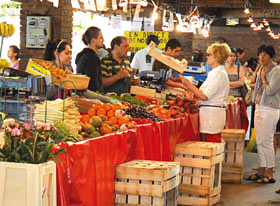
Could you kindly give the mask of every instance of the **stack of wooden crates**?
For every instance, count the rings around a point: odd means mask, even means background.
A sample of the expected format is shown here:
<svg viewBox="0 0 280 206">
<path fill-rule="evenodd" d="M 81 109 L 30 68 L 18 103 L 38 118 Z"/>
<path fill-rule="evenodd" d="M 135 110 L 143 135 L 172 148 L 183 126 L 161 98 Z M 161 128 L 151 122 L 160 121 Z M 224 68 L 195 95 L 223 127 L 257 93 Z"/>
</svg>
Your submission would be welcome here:
<svg viewBox="0 0 280 206">
<path fill-rule="evenodd" d="M 226 129 L 222 131 L 222 138 L 225 142 L 225 157 L 223 162 L 222 177 L 222 182 L 231 183 L 241 183 L 243 178 L 243 168 L 244 152 L 244 148 L 245 130 L 239 129 Z"/>
<path fill-rule="evenodd" d="M 179 205 L 197 205 L 202 206 L 207 205 L 214 205 L 220 201 L 221 185 L 221 179 L 222 163 L 224 155 L 224 143 L 197 142 L 184 142 L 176 145 L 174 161 L 180 162 L 180 176 L 179 195 L 177 201 Z"/>
<path fill-rule="evenodd" d="M 176 206 L 177 204 L 176 200 L 179 181 L 179 170 L 180 166 L 178 162 L 169 162 L 153 161 L 139 160 L 136 160 L 116 166 L 115 193 L 116 193 L 115 204 L 117 206 L 139 205 L 152 206 Z"/>
</svg>

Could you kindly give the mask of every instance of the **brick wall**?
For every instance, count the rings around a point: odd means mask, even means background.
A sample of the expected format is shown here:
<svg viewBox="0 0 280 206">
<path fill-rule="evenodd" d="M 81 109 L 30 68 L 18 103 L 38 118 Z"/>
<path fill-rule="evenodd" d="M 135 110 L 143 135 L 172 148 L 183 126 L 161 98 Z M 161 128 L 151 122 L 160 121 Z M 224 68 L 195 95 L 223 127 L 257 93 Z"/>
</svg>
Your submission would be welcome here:
<svg viewBox="0 0 280 206">
<path fill-rule="evenodd" d="M 52 18 L 52 36 L 54 40 L 58 38 L 63 39 L 68 42 L 71 47 L 72 43 L 72 30 L 73 14 L 72 10 L 71 1 L 67 0 L 60 0 L 58 8 L 53 7 L 51 2 L 45 1 L 42 2 L 38 0 L 17 0 L 22 3 L 22 7 L 20 19 L 21 24 L 20 35 L 20 47 L 22 55 L 21 56 L 20 67 L 21 71 L 25 69 L 29 58 L 37 58 L 42 59 L 45 49 L 34 49 L 26 48 L 26 24 L 28 15 L 51 16 Z"/>
</svg>

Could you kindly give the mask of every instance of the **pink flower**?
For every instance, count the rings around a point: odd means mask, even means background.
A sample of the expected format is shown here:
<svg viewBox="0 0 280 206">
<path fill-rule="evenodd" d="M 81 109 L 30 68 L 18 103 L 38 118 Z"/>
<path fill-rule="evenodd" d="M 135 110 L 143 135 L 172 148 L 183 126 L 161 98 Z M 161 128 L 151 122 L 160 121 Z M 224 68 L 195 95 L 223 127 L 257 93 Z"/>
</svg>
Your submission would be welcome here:
<svg viewBox="0 0 280 206">
<path fill-rule="evenodd" d="M 16 123 L 13 125 L 17 128 L 19 128 L 19 124 L 17 123 Z"/>
<path fill-rule="evenodd" d="M 35 122 L 34 125 L 36 129 L 37 130 L 38 130 L 42 129 L 43 125 L 43 123 L 41 122 Z"/>
<path fill-rule="evenodd" d="M 30 131 L 31 129 L 31 125 L 29 123 L 25 123 L 27 124 L 24 124 L 24 129 Z"/>
<path fill-rule="evenodd" d="M 44 125 L 44 130 L 46 131 L 50 131 L 51 128 L 50 125 L 46 125 L 48 124 Z"/>
<path fill-rule="evenodd" d="M 9 126 L 12 126 L 10 127 L 14 126 L 15 122 L 14 120 L 13 120 L 9 122 Z"/>
<path fill-rule="evenodd" d="M 52 131 L 56 131 L 56 127 L 53 126 L 52 129 Z"/>
<path fill-rule="evenodd" d="M 21 132 L 18 128 L 13 128 L 11 133 L 13 137 L 14 136 L 18 136 L 22 133 Z"/>
<path fill-rule="evenodd" d="M 6 132 L 12 133 L 10 132 L 12 132 L 12 128 L 8 127 L 6 128 Z"/>
</svg>

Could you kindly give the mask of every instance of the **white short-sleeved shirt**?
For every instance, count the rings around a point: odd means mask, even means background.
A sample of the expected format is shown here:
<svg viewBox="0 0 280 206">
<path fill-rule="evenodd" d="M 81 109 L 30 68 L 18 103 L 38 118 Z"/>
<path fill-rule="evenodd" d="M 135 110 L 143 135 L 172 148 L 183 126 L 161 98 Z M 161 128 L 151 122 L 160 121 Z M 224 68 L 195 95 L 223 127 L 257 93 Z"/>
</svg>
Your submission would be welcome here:
<svg viewBox="0 0 280 206">
<path fill-rule="evenodd" d="M 147 53 L 147 48 L 145 48 L 140 50 L 135 54 L 131 63 L 131 68 L 137 69 L 140 71 L 138 72 L 147 71 L 152 71 L 152 69 L 153 63 L 155 59 L 149 55 Z M 162 51 L 158 49 L 158 50 L 162 52 Z"/>
<path fill-rule="evenodd" d="M 208 98 L 208 101 L 201 101 L 201 105 L 211 105 L 220 106 L 225 105 L 228 95 L 230 87 L 229 84 L 228 76 L 223 66 L 218 66 L 210 71 L 206 80 L 201 86 L 200 89 Z M 200 133 L 206 133 L 213 134 L 220 133 L 224 128 L 226 116 L 225 108 L 222 108 L 202 106 L 200 109 Z"/>
</svg>

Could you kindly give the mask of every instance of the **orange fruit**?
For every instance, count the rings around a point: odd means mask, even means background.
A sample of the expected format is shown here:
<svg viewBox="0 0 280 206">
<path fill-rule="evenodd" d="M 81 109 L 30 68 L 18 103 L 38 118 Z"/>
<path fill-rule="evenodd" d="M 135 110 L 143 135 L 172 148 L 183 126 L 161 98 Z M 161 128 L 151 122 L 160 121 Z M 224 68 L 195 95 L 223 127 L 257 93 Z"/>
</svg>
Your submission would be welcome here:
<svg viewBox="0 0 280 206">
<path fill-rule="evenodd" d="M 121 109 L 121 105 L 119 103 L 116 103 L 112 104 L 112 109 L 113 111 L 120 110 Z"/>
<path fill-rule="evenodd" d="M 90 119 L 90 116 L 88 115 L 82 115 L 82 119 L 81 119 L 84 123 L 88 123 Z"/>
<path fill-rule="evenodd" d="M 120 117 L 118 120 L 118 124 L 120 125 L 128 123 L 129 121 L 127 117 L 123 116 L 124 117 Z"/>
<path fill-rule="evenodd" d="M 109 103 L 105 103 L 104 105 L 103 103 L 103 108 L 107 111 L 111 110 L 112 108 L 111 104 Z"/>
<path fill-rule="evenodd" d="M 97 110 L 103 107 L 102 103 L 98 102 L 96 104 L 95 102 L 94 109 L 96 109 Z"/>
<path fill-rule="evenodd" d="M 88 114 L 90 117 L 95 116 L 96 115 L 96 111 L 93 107 L 92 109 L 89 109 Z"/>
<path fill-rule="evenodd" d="M 103 108 L 99 108 L 97 111 L 97 115 L 100 116 L 98 115 L 102 115 L 106 116 L 106 110 Z"/>
<path fill-rule="evenodd" d="M 112 133 L 112 128 L 107 124 L 102 124 L 101 128 L 98 130 L 102 133 L 100 134 L 107 134 Z"/>
<path fill-rule="evenodd" d="M 107 110 L 107 115 L 110 119 L 110 117 L 114 117 L 115 116 L 115 112 L 113 110 L 109 110 L 108 112 Z"/>
<path fill-rule="evenodd" d="M 113 124 L 117 124 L 118 120 L 116 117 L 113 116 L 109 118 L 109 122 L 110 120 Z"/>
</svg>

